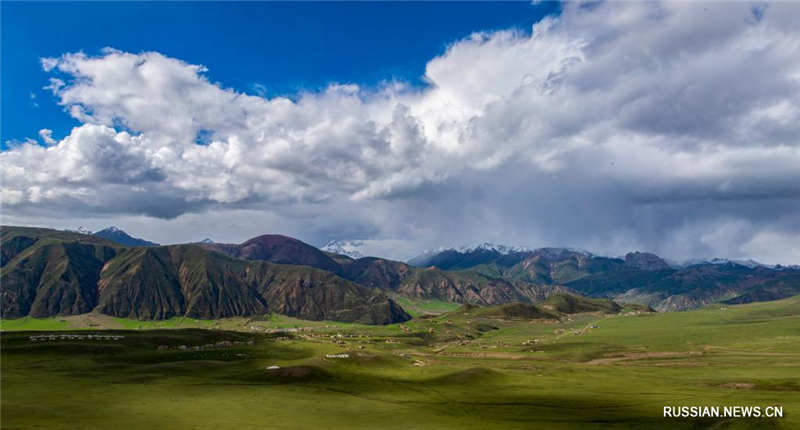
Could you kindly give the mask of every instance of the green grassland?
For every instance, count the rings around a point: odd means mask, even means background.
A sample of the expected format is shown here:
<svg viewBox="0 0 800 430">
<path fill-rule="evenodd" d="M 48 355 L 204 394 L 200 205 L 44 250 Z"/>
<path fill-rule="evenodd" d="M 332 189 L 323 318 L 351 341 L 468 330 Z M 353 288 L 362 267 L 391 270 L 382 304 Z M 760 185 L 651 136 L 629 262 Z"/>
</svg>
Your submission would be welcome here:
<svg viewBox="0 0 800 430">
<path fill-rule="evenodd" d="M 381 326 L 305 321 L 277 315 L 209 321 L 186 319 L 147 322 L 88 315 L 40 320 L 26 319 L 2 321 L 2 429 L 97 429 L 299 429 L 363 429 L 698 428 L 800 428 L 800 300 L 800 296 L 778 301 L 732 306 L 717 306 L 697 311 L 653 314 L 626 310 L 621 314 L 581 313 L 554 319 L 515 318 L 494 309 L 464 307 L 434 316 L 438 304 L 416 304 L 418 317 L 407 323 Z M 783 405 L 784 418 L 725 419 L 721 418 L 663 419 L 662 408 L 666 406 Z M 33 342 L 28 337 L 46 333 L 96 333 L 125 335 L 121 340 L 61 340 Z M 329 354 L 348 354 L 348 358 L 325 357 Z"/>
<path fill-rule="evenodd" d="M 399 296 L 392 297 L 397 302 L 413 317 L 435 314 L 456 310 L 460 306 L 455 303 L 432 299 L 415 299 Z"/>
</svg>

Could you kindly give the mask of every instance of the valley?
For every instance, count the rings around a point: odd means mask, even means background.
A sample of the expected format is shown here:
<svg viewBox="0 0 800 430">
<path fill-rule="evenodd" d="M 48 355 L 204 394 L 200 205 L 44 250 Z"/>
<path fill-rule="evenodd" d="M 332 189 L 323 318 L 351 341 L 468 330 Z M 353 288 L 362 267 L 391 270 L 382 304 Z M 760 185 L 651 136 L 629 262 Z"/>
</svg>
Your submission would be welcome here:
<svg viewBox="0 0 800 430">
<path fill-rule="evenodd" d="M 2 321 L 3 428 L 151 428 L 158 427 L 208 429 L 289 428 L 419 428 L 420 423 L 437 428 L 656 428 L 797 428 L 800 406 L 800 296 L 778 301 L 728 306 L 719 305 L 690 312 L 652 313 L 639 308 L 617 309 L 607 301 L 604 308 L 586 309 L 599 303 L 579 301 L 568 307 L 562 297 L 537 306 L 462 306 L 447 312 L 418 317 L 406 322 L 380 326 L 326 321 L 306 321 L 278 315 L 207 320 L 179 318 L 156 321 L 140 321 L 96 315 Z M 786 412 L 784 418 L 662 418 L 664 405 L 781 405 Z M 125 336 L 117 340 L 74 340 L 57 337 L 63 333 Z M 30 340 L 48 333 L 54 340 Z"/>
</svg>

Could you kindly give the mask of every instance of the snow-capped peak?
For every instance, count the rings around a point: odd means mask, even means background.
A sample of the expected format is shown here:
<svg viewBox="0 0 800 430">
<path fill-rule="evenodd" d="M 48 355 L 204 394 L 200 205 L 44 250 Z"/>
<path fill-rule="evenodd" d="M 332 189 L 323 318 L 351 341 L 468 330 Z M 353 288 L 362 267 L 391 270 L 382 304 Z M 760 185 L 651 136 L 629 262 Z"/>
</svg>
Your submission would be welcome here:
<svg viewBox="0 0 800 430">
<path fill-rule="evenodd" d="M 537 248 L 534 252 L 547 257 L 552 258 L 558 258 L 565 253 L 579 254 L 589 258 L 594 258 L 595 256 L 590 252 L 582 249 L 569 247 L 546 247 L 542 248 Z"/>
<path fill-rule="evenodd" d="M 329 252 L 348 256 L 355 259 L 362 258 L 363 254 L 358 249 L 364 245 L 363 241 L 357 240 L 332 240 L 320 248 L 321 250 Z"/>
<path fill-rule="evenodd" d="M 463 246 L 455 249 L 458 252 L 464 254 L 479 251 L 492 251 L 504 254 L 508 254 L 516 252 L 527 252 L 531 250 L 527 247 L 517 246 L 509 246 L 491 243 L 489 242 L 484 242 L 482 243 Z"/>
<path fill-rule="evenodd" d="M 760 263 L 751 259 L 743 260 L 732 259 L 722 258 L 713 258 L 711 259 L 691 259 L 686 261 L 681 265 L 685 267 L 700 264 L 713 264 L 717 265 L 732 264 L 746 267 L 750 268 L 763 267 L 772 267 L 772 266 Z"/>
<path fill-rule="evenodd" d="M 92 231 L 88 229 L 83 226 L 79 226 L 76 231 L 77 232 L 82 234 L 91 235 L 92 233 Z"/>
<path fill-rule="evenodd" d="M 749 259 L 745 260 L 734 260 L 722 258 L 714 258 L 708 262 L 715 264 L 724 264 L 731 263 L 751 268 L 762 266 L 762 264 L 753 260 Z"/>
</svg>

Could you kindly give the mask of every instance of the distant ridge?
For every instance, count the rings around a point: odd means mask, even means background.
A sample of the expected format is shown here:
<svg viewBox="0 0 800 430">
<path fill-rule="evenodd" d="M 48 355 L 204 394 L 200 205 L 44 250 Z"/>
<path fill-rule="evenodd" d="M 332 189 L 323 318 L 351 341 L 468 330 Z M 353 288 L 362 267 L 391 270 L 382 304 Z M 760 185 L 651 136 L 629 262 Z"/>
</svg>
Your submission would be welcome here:
<svg viewBox="0 0 800 430">
<path fill-rule="evenodd" d="M 594 255 L 586 251 L 567 248 L 542 248 L 530 250 L 520 247 L 508 247 L 491 244 L 482 244 L 477 246 L 445 249 L 427 252 L 410 260 L 409 264 L 421 268 L 432 268 L 463 273 L 475 273 L 497 280 L 503 280 L 517 287 L 522 285 L 557 286 L 588 296 L 610 298 L 620 302 L 642 304 L 663 311 L 694 309 L 715 302 L 743 303 L 778 299 L 800 293 L 800 272 L 796 266 L 770 266 L 751 260 L 732 260 L 721 258 L 702 260 L 689 260 L 684 263 L 671 263 L 654 254 L 645 252 L 632 252 L 620 257 L 607 257 Z"/>
<path fill-rule="evenodd" d="M 536 254 L 546 258 L 551 259 L 568 254 L 579 254 L 589 257 L 593 256 L 590 252 L 578 249 L 550 247 L 532 249 L 522 246 L 509 246 L 485 242 L 479 244 L 463 246 L 456 248 L 441 248 L 427 251 L 409 260 L 408 264 L 418 267 L 426 267 L 433 266 L 447 270 L 456 270 L 465 269 L 502 260 L 506 266 L 510 262 L 517 262 L 526 256 Z"/>
<path fill-rule="evenodd" d="M 320 248 L 321 250 L 335 254 L 342 255 L 355 259 L 366 257 L 357 249 L 363 245 L 363 241 L 353 240 L 332 240 Z"/>
<path fill-rule="evenodd" d="M 130 236 L 124 231 L 114 226 L 112 226 L 90 234 L 127 246 L 145 246 L 149 247 L 156 246 L 160 245 L 157 243 L 134 237 Z M 80 232 L 81 226 L 78 231 Z"/>
<path fill-rule="evenodd" d="M 730 264 L 738 265 L 750 268 L 761 267 L 767 267 L 771 268 L 776 266 L 769 265 L 760 263 L 751 259 L 743 260 L 720 258 L 713 258 L 709 259 L 691 259 L 684 262 L 679 265 L 683 267 L 688 267 L 693 265 L 706 264 L 715 264 L 719 265 Z"/>
<path fill-rule="evenodd" d="M 286 236 L 274 234 L 266 234 L 248 240 L 240 244 L 204 243 L 198 245 L 206 249 L 223 253 L 233 257 L 251 260 L 262 260 L 280 264 L 303 265 L 335 272 L 339 271 L 339 265 L 330 257 L 320 250 L 299 240 Z"/>
</svg>

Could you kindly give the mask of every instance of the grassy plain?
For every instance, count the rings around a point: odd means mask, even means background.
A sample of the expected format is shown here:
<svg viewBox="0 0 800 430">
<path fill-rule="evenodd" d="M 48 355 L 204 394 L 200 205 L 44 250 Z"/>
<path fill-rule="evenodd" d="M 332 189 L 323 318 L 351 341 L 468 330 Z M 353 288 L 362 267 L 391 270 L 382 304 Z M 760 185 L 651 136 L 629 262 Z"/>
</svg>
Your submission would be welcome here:
<svg viewBox="0 0 800 430">
<path fill-rule="evenodd" d="M 414 429 L 645 428 L 800 428 L 800 300 L 799 296 L 779 301 L 674 313 L 605 315 L 598 313 L 577 314 L 560 320 L 503 320 L 476 309 L 419 317 L 407 323 L 379 327 L 340 323 L 303 321 L 281 316 L 206 321 L 189 319 L 145 322 L 90 315 L 42 320 L 29 319 L 2 321 L 2 429 L 152 429 L 290 429 L 307 428 Z M 666 405 L 749 406 L 783 405 L 784 417 L 749 419 L 699 418 L 673 419 L 661 417 Z M 47 333 L 96 333 L 125 335 L 122 340 L 61 340 L 32 342 L 28 336 Z M 348 358 L 325 357 L 329 354 L 349 354 Z M 193 349 L 223 341 L 232 343 Z"/>
</svg>

